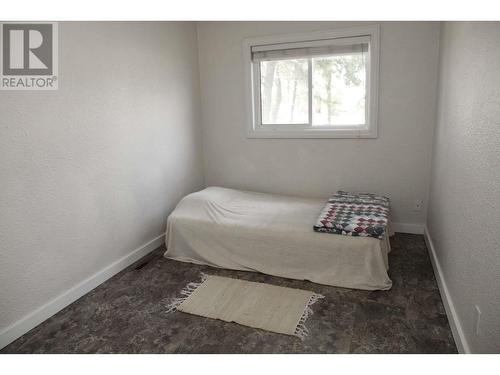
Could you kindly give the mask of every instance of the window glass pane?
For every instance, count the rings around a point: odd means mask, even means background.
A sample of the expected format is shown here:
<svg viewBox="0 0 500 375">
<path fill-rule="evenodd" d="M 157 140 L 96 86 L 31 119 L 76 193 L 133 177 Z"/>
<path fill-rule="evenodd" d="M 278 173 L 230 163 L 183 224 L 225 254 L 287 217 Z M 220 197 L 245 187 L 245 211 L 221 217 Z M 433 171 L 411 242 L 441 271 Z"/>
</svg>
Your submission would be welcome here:
<svg viewBox="0 0 500 375">
<path fill-rule="evenodd" d="M 354 54 L 312 58 L 313 94 L 313 105 L 312 122 L 313 126 L 330 125 L 360 125 L 365 124 L 366 88 L 366 61 L 363 53 L 356 53 Z"/>
<path fill-rule="evenodd" d="M 260 63 L 261 77 L 261 101 L 262 115 L 261 113 L 262 124 L 309 124 L 308 115 L 308 59 L 296 59 L 294 60 L 264 61 Z"/>
</svg>

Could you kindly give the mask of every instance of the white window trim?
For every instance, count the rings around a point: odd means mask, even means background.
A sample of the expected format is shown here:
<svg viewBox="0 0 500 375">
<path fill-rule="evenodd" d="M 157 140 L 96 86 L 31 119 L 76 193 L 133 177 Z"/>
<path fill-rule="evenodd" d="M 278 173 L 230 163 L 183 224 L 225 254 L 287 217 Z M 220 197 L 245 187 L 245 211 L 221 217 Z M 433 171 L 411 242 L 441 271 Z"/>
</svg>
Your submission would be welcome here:
<svg viewBox="0 0 500 375">
<path fill-rule="evenodd" d="M 247 138 L 378 138 L 378 92 L 380 29 L 379 25 L 343 28 L 325 31 L 269 36 L 264 37 L 248 38 L 243 41 L 243 57 L 245 80 L 247 118 Z M 357 129 L 337 127 L 312 129 L 308 126 L 299 129 L 300 125 L 268 125 L 264 128 L 260 128 L 260 80 L 253 77 L 258 73 L 258 65 L 251 62 L 251 46 L 282 43 L 304 42 L 318 40 L 353 37 L 370 36 L 370 54 L 367 69 L 367 126 L 361 129 Z M 313 107 L 309 102 L 309 112 Z M 312 74 L 311 68 L 308 75 Z"/>
</svg>

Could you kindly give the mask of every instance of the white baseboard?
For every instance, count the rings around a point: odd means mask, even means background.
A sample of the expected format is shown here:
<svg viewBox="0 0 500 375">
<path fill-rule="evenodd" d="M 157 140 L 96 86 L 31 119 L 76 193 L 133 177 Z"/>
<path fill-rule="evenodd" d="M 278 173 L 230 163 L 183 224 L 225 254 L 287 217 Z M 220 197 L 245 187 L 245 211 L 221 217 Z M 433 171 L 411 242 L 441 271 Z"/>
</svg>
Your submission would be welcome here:
<svg viewBox="0 0 500 375">
<path fill-rule="evenodd" d="M 428 249 L 441 296 L 450 325 L 457 348 L 460 353 L 471 353 L 470 349 L 455 308 L 445 280 L 442 271 L 439 261 L 437 257 L 435 248 L 427 226 L 425 226 L 424 235 L 425 241 Z"/>
<path fill-rule="evenodd" d="M 424 224 L 422 223 L 407 223 L 395 222 L 391 222 L 391 227 L 394 232 L 406 233 L 415 234 L 424 234 Z"/>
<path fill-rule="evenodd" d="M 0 332 L 0 349 L 6 346 L 47 319 L 110 278 L 163 244 L 166 235 L 162 234 L 118 260 L 104 268 L 65 292 L 50 301 Z"/>
</svg>

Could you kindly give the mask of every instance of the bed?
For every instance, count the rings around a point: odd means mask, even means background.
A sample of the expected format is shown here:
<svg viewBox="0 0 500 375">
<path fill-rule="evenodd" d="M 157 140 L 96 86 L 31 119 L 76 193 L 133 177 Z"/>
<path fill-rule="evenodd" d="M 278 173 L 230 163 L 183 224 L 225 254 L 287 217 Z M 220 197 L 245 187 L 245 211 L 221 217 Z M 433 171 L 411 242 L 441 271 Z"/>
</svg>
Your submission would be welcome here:
<svg viewBox="0 0 500 375">
<path fill-rule="evenodd" d="M 218 187 L 211 187 L 189 195 L 182 199 L 167 220 L 166 246 L 165 258 L 228 269 L 259 272 L 271 275 L 314 282 L 327 285 L 368 290 L 386 290 L 391 288 L 392 282 L 387 274 L 390 245 L 387 234 L 383 240 L 369 237 L 359 237 L 313 232 L 313 226 L 319 213 L 325 204 L 325 200 L 293 197 L 236 190 Z"/>
</svg>

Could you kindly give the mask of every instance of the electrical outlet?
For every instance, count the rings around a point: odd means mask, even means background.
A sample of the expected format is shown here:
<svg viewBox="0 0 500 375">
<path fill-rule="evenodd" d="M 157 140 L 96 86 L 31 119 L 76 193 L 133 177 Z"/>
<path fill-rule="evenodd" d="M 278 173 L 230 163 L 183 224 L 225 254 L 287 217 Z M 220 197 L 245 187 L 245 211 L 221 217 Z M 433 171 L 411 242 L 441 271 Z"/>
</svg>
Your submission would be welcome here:
<svg viewBox="0 0 500 375">
<path fill-rule="evenodd" d="M 413 210 L 417 212 L 420 212 L 422 210 L 423 202 L 423 201 L 418 199 L 414 201 L 414 203 Z"/>
<path fill-rule="evenodd" d="M 481 311 L 478 305 L 475 305 L 474 308 L 474 329 L 475 335 L 477 335 L 478 336 L 480 332 L 480 327 Z"/>
</svg>

